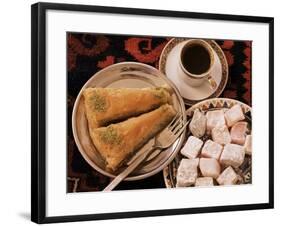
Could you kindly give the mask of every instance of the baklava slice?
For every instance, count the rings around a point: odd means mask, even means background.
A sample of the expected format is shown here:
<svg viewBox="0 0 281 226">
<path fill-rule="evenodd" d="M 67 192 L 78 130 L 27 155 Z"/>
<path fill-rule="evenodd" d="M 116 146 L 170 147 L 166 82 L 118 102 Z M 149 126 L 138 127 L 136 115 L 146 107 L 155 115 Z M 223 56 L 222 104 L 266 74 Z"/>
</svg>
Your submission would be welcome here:
<svg viewBox="0 0 281 226">
<path fill-rule="evenodd" d="M 154 88 L 88 88 L 84 90 L 83 94 L 87 120 L 88 120 L 89 128 L 91 130 L 102 126 L 106 126 L 113 122 L 119 121 L 148 112 L 157 108 L 164 104 L 173 102 L 171 96 L 167 88 L 159 87 Z"/>
<path fill-rule="evenodd" d="M 109 171 L 113 172 L 117 170 L 122 164 L 129 160 L 130 157 L 148 141 L 167 126 L 170 121 L 172 120 L 176 113 L 171 105 L 166 104 L 148 113 L 143 114 L 137 117 L 130 118 L 125 121 L 107 126 L 94 129 L 90 134 L 93 142 L 95 146 L 99 152 L 106 163 L 106 167 Z"/>
</svg>

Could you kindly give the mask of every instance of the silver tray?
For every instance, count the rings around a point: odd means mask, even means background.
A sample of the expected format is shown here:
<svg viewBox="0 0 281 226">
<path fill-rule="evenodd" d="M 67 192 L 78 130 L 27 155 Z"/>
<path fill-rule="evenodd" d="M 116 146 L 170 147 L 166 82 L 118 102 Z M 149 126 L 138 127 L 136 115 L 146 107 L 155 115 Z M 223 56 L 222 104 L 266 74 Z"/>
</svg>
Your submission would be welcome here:
<svg viewBox="0 0 281 226">
<path fill-rule="evenodd" d="M 169 81 L 160 71 L 153 67 L 145 64 L 133 62 L 124 62 L 109 66 L 93 75 L 85 84 L 80 91 L 75 102 L 72 117 L 72 126 L 74 138 L 80 152 L 89 165 L 102 174 L 114 178 L 116 175 L 106 171 L 105 165 L 98 152 L 90 139 L 83 101 L 82 93 L 84 89 L 89 87 L 132 88 L 157 87 L 165 85 L 171 87 L 172 91 L 173 105 L 176 110 L 184 115 L 185 109 L 184 103 L 177 89 L 172 82 Z M 183 143 L 184 137 L 184 132 L 175 142 L 171 147 L 157 155 L 156 157 L 149 161 L 145 162 L 127 178 L 125 180 L 130 181 L 143 179 L 151 176 L 161 171 L 174 159 Z"/>
</svg>

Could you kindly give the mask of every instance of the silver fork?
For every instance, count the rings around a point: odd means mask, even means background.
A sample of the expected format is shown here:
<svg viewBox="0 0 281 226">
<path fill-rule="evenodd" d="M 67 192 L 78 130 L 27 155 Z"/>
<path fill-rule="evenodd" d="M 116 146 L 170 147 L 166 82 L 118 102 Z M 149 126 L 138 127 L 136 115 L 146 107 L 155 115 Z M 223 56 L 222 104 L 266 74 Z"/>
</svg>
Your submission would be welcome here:
<svg viewBox="0 0 281 226">
<path fill-rule="evenodd" d="M 177 114 L 166 128 L 159 134 L 155 137 L 155 141 L 152 147 L 147 149 L 141 150 L 141 152 L 129 165 L 124 171 L 117 176 L 115 178 L 103 191 L 110 191 L 112 190 L 123 180 L 145 160 L 154 150 L 159 149 L 157 150 L 162 150 L 166 149 L 172 145 L 182 133 L 189 122 L 185 122 L 185 119 L 179 114 Z"/>
</svg>

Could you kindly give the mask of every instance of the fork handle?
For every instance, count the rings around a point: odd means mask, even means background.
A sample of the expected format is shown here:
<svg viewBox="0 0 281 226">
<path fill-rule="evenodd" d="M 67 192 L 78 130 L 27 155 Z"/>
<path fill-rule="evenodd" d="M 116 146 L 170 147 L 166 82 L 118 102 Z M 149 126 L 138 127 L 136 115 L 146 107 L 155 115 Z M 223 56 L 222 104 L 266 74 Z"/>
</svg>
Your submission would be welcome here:
<svg viewBox="0 0 281 226">
<path fill-rule="evenodd" d="M 122 181 L 142 162 L 145 160 L 149 153 L 150 153 L 157 148 L 156 147 L 152 147 L 143 153 L 144 154 L 140 156 L 131 164 L 122 172 L 117 176 L 116 176 L 114 180 L 112 180 L 110 184 L 105 188 L 104 189 L 103 191 L 111 191 Z"/>
</svg>

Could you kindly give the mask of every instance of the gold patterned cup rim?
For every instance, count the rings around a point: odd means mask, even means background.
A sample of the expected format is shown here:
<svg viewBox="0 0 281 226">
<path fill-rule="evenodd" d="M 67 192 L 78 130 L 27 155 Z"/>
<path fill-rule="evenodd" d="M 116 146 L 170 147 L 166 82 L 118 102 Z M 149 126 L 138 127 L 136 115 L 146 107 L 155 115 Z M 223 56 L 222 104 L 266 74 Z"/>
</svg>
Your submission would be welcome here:
<svg viewBox="0 0 281 226">
<path fill-rule="evenodd" d="M 206 39 L 202 39 L 205 41 L 209 44 L 216 53 L 220 61 L 222 69 L 222 76 L 221 81 L 215 91 L 210 95 L 202 99 L 197 100 L 189 99 L 182 97 L 185 103 L 185 104 L 190 106 L 207 99 L 219 97 L 224 90 L 227 84 L 229 75 L 228 66 L 227 60 L 223 51 L 219 45 L 213 40 Z M 159 64 L 158 68 L 163 74 L 167 76 L 165 67 L 166 69 L 167 58 L 170 53 L 174 47 L 183 42 L 193 39 L 194 38 L 172 38 L 166 45 L 163 49 L 160 56 L 159 60 Z"/>
<path fill-rule="evenodd" d="M 194 79 L 201 79 L 207 76 L 210 72 L 211 71 L 214 64 L 214 54 L 212 48 L 209 44 L 209 43 L 202 39 L 189 39 L 189 41 L 184 45 L 180 51 L 180 59 L 179 61 L 181 68 L 186 75 Z M 183 64 L 183 56 L 185 49 L 191 46 L 195 46 L 193 45 L 199 45 L 203 47 L 208 53 L 210 60 L 209 68 L 204 72 L 200 74 L 196 74 L 192 73 L 185 68 Z"/>
</svg>

